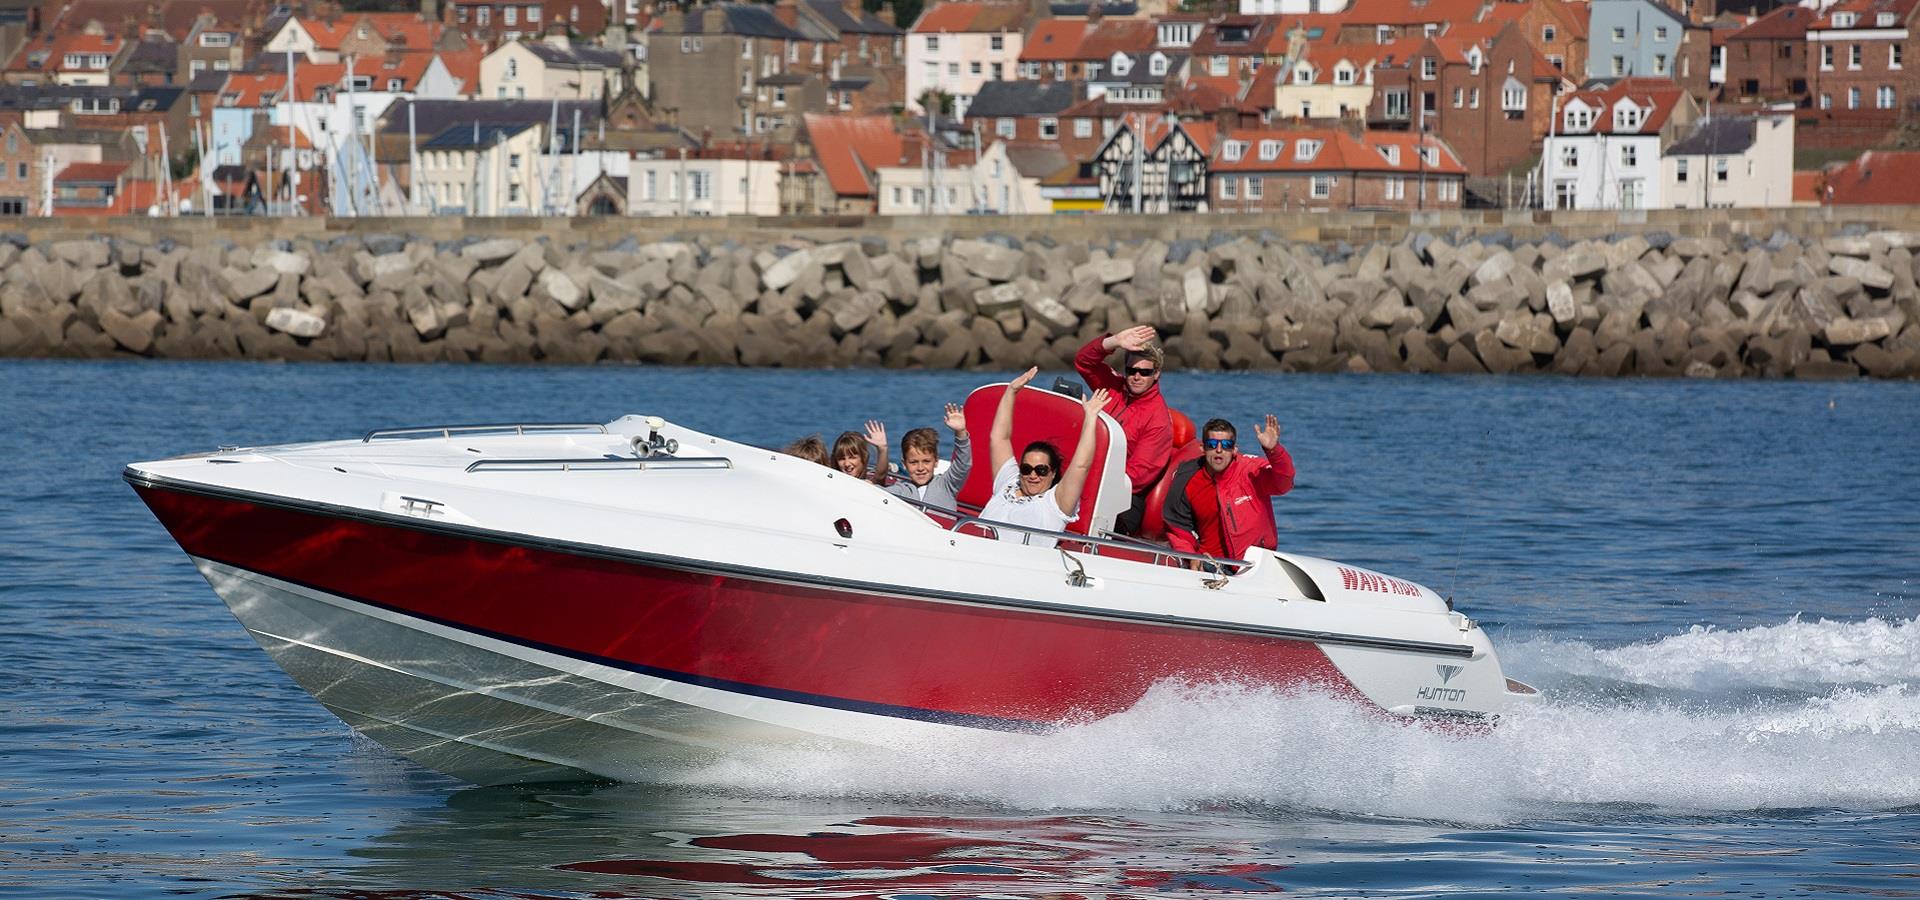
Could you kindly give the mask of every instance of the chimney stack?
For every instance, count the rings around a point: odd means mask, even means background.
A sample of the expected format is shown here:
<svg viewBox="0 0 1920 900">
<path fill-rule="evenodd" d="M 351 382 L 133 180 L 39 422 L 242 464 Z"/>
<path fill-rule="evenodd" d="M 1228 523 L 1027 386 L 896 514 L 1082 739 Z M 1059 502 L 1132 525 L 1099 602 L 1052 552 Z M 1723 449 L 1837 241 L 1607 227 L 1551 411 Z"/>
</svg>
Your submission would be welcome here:
<svg viewBox="0 0 1920 900">
<path fill-rule="evenodd" d="M 790 28 L 796 28 L 798 16 L 796 0 L 776 0 L 774 7 L 774 14 L 780 22 Z"/>
</svg>

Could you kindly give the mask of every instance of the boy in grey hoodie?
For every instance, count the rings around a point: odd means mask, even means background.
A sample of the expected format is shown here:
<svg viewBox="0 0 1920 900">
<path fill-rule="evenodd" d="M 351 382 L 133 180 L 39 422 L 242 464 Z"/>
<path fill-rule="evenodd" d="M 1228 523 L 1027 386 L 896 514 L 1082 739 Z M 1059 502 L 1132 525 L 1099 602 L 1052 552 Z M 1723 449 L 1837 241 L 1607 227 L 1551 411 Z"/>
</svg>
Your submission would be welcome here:
<svg viewBox="0 0 1920 900">
<path fill-rule="evenodd" d="M 957 508 L 957 493 L 967 479 L 971 464 L 971 449 L 964 414 L 958 405 L 950 403 L 945 406 L 945 425 L 955 433 L 955 444 L 952 460 L 946 472 L 936 477 L 939 445 L 937 434 L 933 428 L 920 428 L 909 431 L 900 440 L 905 477 L 895 479 L 884 487 L 890 493 L 944 509 L 953 510 Z"/>
</svg>

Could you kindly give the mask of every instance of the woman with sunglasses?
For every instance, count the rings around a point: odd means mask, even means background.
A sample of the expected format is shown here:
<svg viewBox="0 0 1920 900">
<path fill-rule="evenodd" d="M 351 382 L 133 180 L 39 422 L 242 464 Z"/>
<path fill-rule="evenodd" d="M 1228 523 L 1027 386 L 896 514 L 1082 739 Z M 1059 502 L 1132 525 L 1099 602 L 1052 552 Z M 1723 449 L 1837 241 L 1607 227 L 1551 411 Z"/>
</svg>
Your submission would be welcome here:
<svg viewBox="0 0 1920 900">
<path fill-rule="evenodd" d="M 1109 393 L 1102 388 L 1083 401 L 1083 419 L 1072 459 L 1062 471 L 1059 450 L 1047 441 L 1032 441 L 1016 460 L 1011 443 L 1015 396 L 1039 373 L 1036 366 L 1012 380 L 1000 399 L 989 439 L 990 460 L 995 472 L 992 495 L 979 516 L 990 521 L 1060 532 L 1078 517 L 1077 510 L 1090 469 L 1094 448 L 1094 429 L 1100 412 L 1109 400 Z M 998 540 L 1032 544 L 1032 534 L 1011 529 L 996 529 Z"/>
</svg>

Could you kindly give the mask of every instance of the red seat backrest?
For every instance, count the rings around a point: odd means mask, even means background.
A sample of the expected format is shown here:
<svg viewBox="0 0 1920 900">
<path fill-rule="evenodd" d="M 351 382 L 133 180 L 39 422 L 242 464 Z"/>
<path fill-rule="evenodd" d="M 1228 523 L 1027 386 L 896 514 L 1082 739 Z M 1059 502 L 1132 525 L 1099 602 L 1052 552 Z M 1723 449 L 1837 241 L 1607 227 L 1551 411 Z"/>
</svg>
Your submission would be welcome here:
<svg viewBox="0 0 1920 900">
<path fill-rule="evenodd" d="M 1172 445 L 1176 450 L 1187 445 L 1198 437 L 1192 420 L 1176 409 L 1168 408 L 1171 420 Z"/>
<path fill-rule="evenodd" d="M 1190 433 L 1185 443 L 1177 443 L 1167 468 L 1148 493 L 1142 521 L 1140 537 L 1156 541 L 1163 540 L 1165 535 L 1164 507 L 1172 487 L 1176 470 L 1183 462 L 1201 457 L 1203 451 L 1198 441 L 1192 440 Z M 1185 418 L 1179 416 L 1176 420 L 1176 434 L 1178 434 L 1178 421 Z"/>
<path fill-rule="evenodd" d="M 1064 467 L 1076 448 L 1083 412 L 1078 400 L 1036 388 L 1021 391 L 1015 399 L 1011 445 L 1016 455 L 1031 441 L 1043 440 L 1053 444 L 1058 450 Z M 972 439 L 973 465 L 956 498 L 962 506 L 977 508 L 984 506 L 990 495 L 995 474 L 991 465 L 990 435 L 995 413 L 1006 385 L 996 384 L 977 388 L 964 403 L 964 412 Z M 1104 422 L 1095 431 L 1095 451 L 1090 474 L 1082 494 L 1079 519 L 1067 526 L 1069 532 L 1085 534 L 1091 524 L 1110 442 L 1107 426 Z"/>
</svg>

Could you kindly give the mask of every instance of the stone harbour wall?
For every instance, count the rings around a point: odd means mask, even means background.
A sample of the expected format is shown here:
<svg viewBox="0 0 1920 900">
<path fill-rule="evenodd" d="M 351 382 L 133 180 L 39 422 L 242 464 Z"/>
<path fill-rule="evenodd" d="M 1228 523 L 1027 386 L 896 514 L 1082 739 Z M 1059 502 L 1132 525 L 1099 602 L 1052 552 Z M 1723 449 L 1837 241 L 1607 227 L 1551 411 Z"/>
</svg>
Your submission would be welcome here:
<svg viewBox="0 0 1920 900">
<path fill-rule="evenodd" d="M 1136 323 L 1160 328 L 1172 367 L 1334 372 L 1552 373 L 1600 375 L 1920 378 L 1920 235 L 1903 216 L 1754 234 L 1749 226 L 1611 231 L 1517 227 L 1368 227 L 1370 242 L 1297 240 L 1254 222 L 1186 237 L 1090 232 L 1087 223 L 1001 232 L 979 226 L 727 232 L 717 229 L 626 236 L 543 227 L 436 239 L 413 233 L 309 231 L 292 238 L 128 226 L 109 236 L 68 234 L 0 237 L 0 356 L 686 364 L 696 365 L 1065 368 L 1086 339 Z"/>
</svg>

